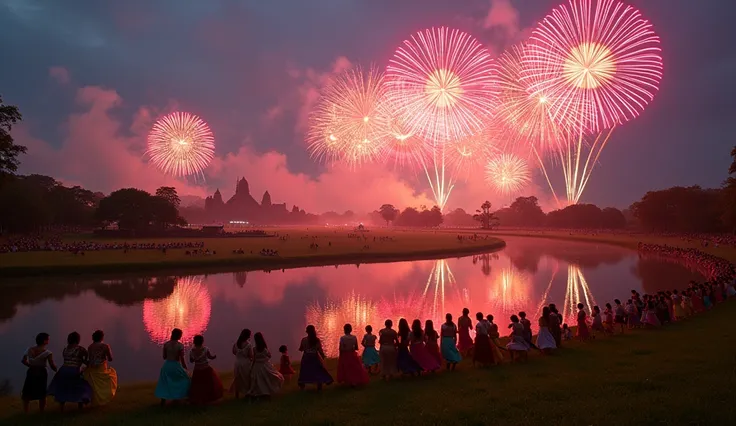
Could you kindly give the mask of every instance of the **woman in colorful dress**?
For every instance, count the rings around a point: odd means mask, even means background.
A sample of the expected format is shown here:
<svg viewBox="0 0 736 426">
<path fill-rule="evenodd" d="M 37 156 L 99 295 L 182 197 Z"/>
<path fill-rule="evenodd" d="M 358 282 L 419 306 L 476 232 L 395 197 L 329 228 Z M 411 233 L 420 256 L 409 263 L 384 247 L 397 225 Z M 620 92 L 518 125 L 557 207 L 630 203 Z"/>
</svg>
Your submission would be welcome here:
<svg viewBox="0 0 736 426">
<path fill-rule="evenodd" d="M 500 335 L 498 327 L 494 322 L 494 315 L 488 314 L 486 318 L 489 324 L 489 336 L 491 343 L 491 347 L 493 351 L 494 357 L 494 363 L 497 365 L 502 363 L 504 359 L 504 355 L 501 351 Z"/>
<path fill-rule="evenodd" d="M 208 361 L 216 359 L 216 355 L 212 354 L 208 347 L 204 346 L 204 339 L 202 335 L 195 335 L 193 341 L 194 346 L 190 351 L 189 357 L 190 361 L 193 365 L 193 371 L 191 379 L 191 386 L 189 392 L 189 401 L 194 404 L 207 404 L 221 399 L 223 395 L 223 385 L 218 375 L 210 365 Z"/>
<path fill-rule="evenodd" d="M 619 299 L 614 299 L 615 306 L 614 315 L 614 323 L 620 325 L 620 332 L 624 334 L 624 328 L 626 324 L 626 311 L 624 307 Z"/>
<path fill-rule="evenodd" d="M 530 347 L 525 337 L 524 328 L 519 319 L 515 314 L 510 317 L 511 324 L 507 327 L 512 330 L 509 336 L 510 340 L 505 347 L 511 352 L 511 362 L 520 361 L 526 361 Z"/>
<path fill-rule="evenodd" d="M 645 320 L 645 324 L 652 327 L 659 327 L 661 324 L 658 318 L 655 304 L 653 300 L 648 300 L 647 304 Z"/>
<path fill-rule="evenodd" d="M 401 373 L 409 375 L 418 375 L 422 372 L 422 368 L 416 361 L 409 352 L 410 338 L 411 333 L 408 322 L 405 318 L 400 318 L 398 326 L 398 335 L 399 341 L 398 345 L 397 364 L 398 368 Z"/>
<path fill-rule="evenodd" d="M 344 335 L 339 338 L 339 353 L 338 362 L 337 383 L 344 384 L 353 387 L 367 384 L 370 380 L 367 371 L 363 366 L 360 358 L 357 353 L 358 347 L 357 337 L 352 334 L 352 328 L 351 324 L 344 324 Z"/>
<path fill-rule="evenodd" d="M 334 380 L 325 367 L 324 362 L 325 354 L 324 354 L 321 342 L 313 325 L 307 325 L 306 330 L 307 336 L 303 338 L 300 344 L 299 350 L 303 353 L 299 370 L 298 385 L 303 390 L 307 384 L 315 384 L 318 391 L 321 390 L 323 385 L 330 385 Z"/>
<path fill-rule="evenodd" d="M 469 308 L 464 308 L 457 324 L 459 339 L 457 345 L 460 352 L 463 356 L 467 356 L 473 348 L 473 340 L 469 332 L 473 329 L 472 319 L 469 316 Z"/>
<path fill-rule="evenodd" d="M 614 319 L 613 309 L 610 303 L 606 303 L 604 312 L 603 313 L 603 324 L 604 332 L 613 335 Z"/>
<path fill-rule="evenodd" d="M 412 357 L 421 368 L 423 371 L 434 372 L 441 368 L 441 363 L 427 348 L 425 342 L 426 338 L 424 330 L 422 330 L 421 322 L 419 319 L 415 319 L 412 324 L 411 333 L 409 334 L 410 352 Z"/>
<path fill-rule="evenodd" d="M 281 390 L 285 378 L 275 368 L 271 362 L 271 354 L 262 333 L 258 332 L 254 336 L 254 358 L 251 373 L 250 388 L 247 394 L 253 398 L 259 399 L 263 398 L 267 399 Z"/>
<path fill-rule="evenodd" d="M 587 322 L 587 314 L 584 309 L 584 305 L 582 303 L 578 303 L 577 308 L 578 308 L 577 319 L 577 336 L 579 340 L 584 341 L 589 340 L 591 337 Z"/>
<path fill-rule="evenodd" d="M 446 369 L 454 371 L 457 365 L 462 359 L 457 347 L 457 339 L 458 329 L 454 322 L 451 313 L 446 313 L 446 322 L 441 327 L 440 333 L 441 335 L 441 352 L 443 357 L 446 362 Z"/>
<path fill-rule="evenodd" d="M 627 321 L 627 325 L 630 330 L 641 325 L 640 318 L 640 314 L 637 307 L 630 298 L 626 305 L 625 310 Z"/>
<path fill-rule="evenodd" d="M 47 363 L 54 372 L 58 371 L 53 359 L 53 355 L 47 348 L 50 336 L 46 333 L 39 333 L 35 339 L 36 346 L 28 348 L 21 361 L 27 368 L 26 376 L 22 390 L 22 399 L 24 412 L 28 413 L 29 407 L 31 401 L 39 401 L 39 411 L 44 412 L 46 403 L 48 373 L 46 367 Z"/>
<path fill-rule="evenodd" d="M 397 349 L 398 343 L 398 335 L 395 330 L 392 329 L 393 324 L 391 320 L 387 319 L 385 322 L 385 328 L 379 331 L 379 351 L 381 372 L 384 380 L 387 380 L 398 373 L 397 359 L 398 355 Z"/>
<path fill-rule="evenodd" d="M 598 306 L 593 306 L 591 330 L 595 332 L 601 332 L 605 333 L 603 325 L 602 317 L 600 309 Z"/>
<path fill-rule="evenodd" d="M 673 307 L 674 319 L 676 321 L 682 321 L 685 317 L 685 312 L 682 306 L 682 298 L 677 290 L 673 290 L 673 295 L 671 299 Z"/>
<path fill-rule="evenodd" d="M 185 359 L 185 352 L 184 347 L 180 340 L 183 334 L 182 330 L 175 328 L 172 331 L 170 340 L 164 344 L 162 352 L 164 363 L 161 368 L 158 382 L 155 391 L 155 396 L 161 400 L 161 405 L 164 406 L 167 400 L 179 401 L 188 398 L 191 382 L 187 372 L 187 365 Z"/>
<path fill-rule="evenodd" d="M 438 343 L 439 335 L 435 329 L 432 320 L 426 320 L 424 333 L 426 349 L 441 366 L 442 362 L 442 357 Z"/>
<path fill-rule="evenodd" d="M 371 325 L 367 325 L 365 328 L 365 333 L 361 341 L 361 345 L 363 346 L 362 362 L 369 374 L 374 374 L 374 369 L 377 370 L 380 364 L 380 356 L 376 348 L 377 336 L 371 333 L 373 330 Z"/>
<path fill-rule="evenodd" d="M 485 367 L 494 364 L 494 358 L 492 345 L 489 335 L 491 325 L 484 317 L 482 312 L 478 312 L 476 315 L 477 322 L 475 326 L 476 335 L 475 336 L 473 356 L 473 364 Z"/>
<path fill-rule="evenodd" d="M 542 314 L 538 321 L 539 327 L 539 331 L 537 337 L 536 345 L 542 352 L 542 353 L 547 355 L 557 348 L 555 339 L 549 328 L 551 313 L 550 308 L 545 306 L 543 309 Z"/>
<path fill-rule="evenodd" d="M 93 343 L 89 346 L 87 350 L 89 358 L 89 363 L 83 374 L 85 380 L 89 383 L 92 388 L 92 405 L 97 406 L 101 406 L 110 403 L 115 396 L 118 388 L 118 379 L 117 374 L 114 368 L 110 367 L 108 363 L 113 361 L 112 351 L 109 345 L 104 342 L 104 332 L 101 330 L 96 330 L 92 336 Z"/>
<path fill-rule="evenodd" d="M 246 395 L 250 388 L 250 375 L 253 362 L 253 349 L 250 342 L 251 330 L 247 329 L 243 329 L 233 346 L 232 351 L 236 358 L 234 365 L 234 378 L 230 388 L 230 392 L 235 394 L 237 400 L 241 394 Z"/>
<path fill-rule="evenodd" d="M 86 404 L 91 402 L 92 394 L 92 387 L 82 378 L 81 366 L 88 363 L 88 356 L 87 349 L 79 345 L 81 338 L 78 332 L 73 332 L 68 335 L 67 344 L 63 351 L 63 355 L 64 363 L 52 380 L 48 390 L 48 395 L 53 395 L 55 399 L 60 405 L 61 412 L 65 407 L 65 403 L 77 403 L 80 409 Z"/>
</svg>

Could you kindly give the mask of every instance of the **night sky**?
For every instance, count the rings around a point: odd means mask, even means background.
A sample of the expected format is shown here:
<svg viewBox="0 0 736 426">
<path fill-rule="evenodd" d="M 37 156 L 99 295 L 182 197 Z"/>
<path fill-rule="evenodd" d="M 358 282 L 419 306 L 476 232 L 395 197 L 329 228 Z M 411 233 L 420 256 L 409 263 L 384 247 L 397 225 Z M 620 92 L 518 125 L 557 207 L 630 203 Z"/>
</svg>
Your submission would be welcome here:
<svg viewBox="0 0 736 426">
<path fill-rule="evenodd" d="M 2 56 L 0 93 L 6 103 L 19 105 L 25 121 L 13 131 L 17 142 L 28 146 L 20 172 L 49 174 L 64 182 L 106 192 L 128 185 L 150 190 L 165 184 L 176 184 L 181 194 L 205 195 L 220 187 L 225 197 L 231 196 L 237 176 L 246 176 L 257 201 L 267 188 L 276 202 L 296 203 L 310 211 L 344 210 L 369 211 L 388 201 L 399 206 L 429 204 L 421 176 L 376 164 L 355 171 L 321 166 L 309 158 L 303 138 L 305 120 L 321 82 L 333 72 L 354 65 L 385 65 L 398 45 L 416 31 L 443 24 L 470 32 L 496 53 L 522 38 L 561 0 L 245 0 L 138 0 L 114 1 L 75 0 L 0 0 L 0 52 Z M 628 0 L 651 21 L 662 42 L 665 74 L 657 97 L 638 118 L 615 130 L 581 201 L 625 208 L 648 190 L 677 185 L 718 186 L 726 177 L 731 146 L 736 145 L 736 2 L 714 0 Z M 157 117 L 178 108 L 198 114 L 210 124 L 217 141 L 216 158 L 206 173 L 206 183 L 176 181 L 157 172 L 143 156 L 146 133 Z M 501 205 L 505 200 L 492 194 L 479 174 L 459 183 L 447 207 L 473 209 L 485 199 Z M 549 206 L 549 194 L 540 175 L 524 195 L 534 194 Z"/>
</svg>

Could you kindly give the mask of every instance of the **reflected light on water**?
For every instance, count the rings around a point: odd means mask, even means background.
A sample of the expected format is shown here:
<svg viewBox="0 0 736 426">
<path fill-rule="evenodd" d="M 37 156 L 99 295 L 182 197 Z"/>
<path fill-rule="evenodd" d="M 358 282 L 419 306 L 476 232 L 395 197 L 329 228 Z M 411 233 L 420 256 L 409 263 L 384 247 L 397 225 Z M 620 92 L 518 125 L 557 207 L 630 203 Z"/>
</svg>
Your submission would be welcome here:
<svg viewBox="0 0 736 426">
<path fill-rule="evenodd" d="M 578 265 L 568 264 L 568 274 L 563 309 L 563 321 L 571 326 L 576 323 L 577 315 L 577 304 L 581 303 L 585 304 L 585 310 L 590 314 L 593 306 L 598 305 L 584 276 L 581 268 Z"/>
<path fill-rule="evenodd" d="M 209 292 L 202 282 L 203 276 L 193 276 L 179 279 L 171 295 L 163 299 L 157 300 L 148 299 L 143 302 L 143 320 L 145 328 L 154 343 L 162 344 L 169 340 L 172 329 L 178 328 L 183 331 L 182 343 L 186 345 L 191 343 L 195 335 L 203 333 L 206 329 L 210 319 L 211 311 L 211 300 Z"/>
<path fill-rule="evenodd" d="M 315 326 L 322 342 L 325 354 L 329 357 L 338 357 L 338 340 L 344 333 L 343 328 L 345 324 L 351 324 L 353 328 L 353 334 L 361 338 L 364 331 L 365 326 L 371 324 L 374 328 L 374 334 L 378 333 L 378 309 L 376 304 L 352 292 L 346 299 L 337 301 L 329 300 L 323 304 L 315 303 L 308 305 L 306 312 L 306 322 Z"/>
<path fill-rule="evenodd" d="M 511 266 L 508 266 L 501 269 L 500 273 L 491 279 L 491 284 L 488 290 L 488 301 L 492 307 L 491 312 L 500 324 L 509 319 L 510 316 L 524 310 L 530 306 L 530 299 L 531 281 L 529 275 Z"/>
<path fill-rule="evenodd" d="M 422 306 L 420 313 L 429 318 L 437 319 L 446 313 L 445 306 L 446 290 L 457 290 L 457 285 L 456 280 L 446 259 L 435 261 L 435 262 L 425 285 L 422 296 Z"/>
</svg>

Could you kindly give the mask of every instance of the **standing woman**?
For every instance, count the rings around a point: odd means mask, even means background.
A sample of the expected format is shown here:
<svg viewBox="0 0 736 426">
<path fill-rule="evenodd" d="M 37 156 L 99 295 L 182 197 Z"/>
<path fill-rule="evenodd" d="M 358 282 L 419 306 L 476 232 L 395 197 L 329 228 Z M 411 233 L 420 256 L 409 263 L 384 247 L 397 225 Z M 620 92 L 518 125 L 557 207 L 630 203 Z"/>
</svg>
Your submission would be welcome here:
<svg viewBox="0 0 736 426">
<path fill-rule="evenodd" d="M 549 322 L 549 329 L 551 333 L 554 338 L 555 342 L 557 348 L 561 348 L 562 336 L 562 317 L 559 313 L 557 309 L 555 304 L 550 304 L 549 307 L 550 311 Z"/>
<path fill-rule="evenodd" d="M 194 364 L 189 395 L 190 402 L 194 404 L 207 404 L 219 400 L 223 395 L 223 385 L 218 375 L 209 364 L 209 360 L 213 360 L 217 357 L 211 353 L 208 347 L 204 346 L 204 339 L 202 335 L 196 335 L 193 340 L 194 346 L 190 352 L 190 362 Z"/>
<path fill-rule="evenodd" d="M 389 318 L 385 322 L 385 328 L 379 331 L 379 351 L 381 372 L 384 379 L 388 381 L 390 377 L 398 374 L 397 357 L 398 334 L 392 328 L 393 323 Z"/>
<path fill-rule="evenodd" d="M 164 361 L 155 391 L 155 396 L 161 399 L 161 406 L 165 405 L 167 400 L 182 400 L 188 397 L 191 382 L 187 372 L 187 365 L 185 361 L 185 355 L 184 347 L 180 340 L 183 334 L 181 329 L 175 328 L 172 331 L 170 340 L 164 344 L 162 353 Z"/>
<path fill-rule="evenodd" d="M 528 351 L 531 348 L 526 340 L 524 327 L 521 323 L 517 315 L 511 315 L 510 319 L 511 323 L 508 327 L 511 331 L 510 335 L 510 339 L 507 344 L 507 348 L 511 354 L 511 361 L 520 360 L 524 361 L 527 359 Z"/>
<path fill-rule="evenodd" d="M 306 330 L 307 336 L 302 339 L 299 349 L 303 353 L 299 370 L 298 385 L 303 390 L 307 384 L 317 384 L 317 390 L 321 390 L 324 384 L 328 385 L 332 383 L 333 379 L 325 367 L 324 362 L 325 355 L 320 340 L 317 335 L 316 328 L 312 325 L 307 325 Z"/>
<path fill-rule="evenodd" d="M 440 366 L 442 362 L 442 356 L 440 352 L 440 348 L 438 343 L 439 335 L 435 329 L 432 320 L 426 320 L 425 325 L 425 334 L 426 348 L 429 353 L 435 358 Z"/>
<path fill-rule="evenodd" d="M 255 345 L 253 366 L 251 372 L 250 388 L 248 395 L 254 398 L 269 398 L 280 391 L 283 385 L 284 379 L 283 375 L 276 370 L 271 362 L 271 354 L 267 347 L 267 345 L 262 333 L 258 332 L 254 336 L 254 341 Z"/>
<path fill-rule="evenodd" d="M 501 351 L 500 338 L 500 334 L 497 325 L 493 322 L 494 318 L 492 314 L 488 314 L 486 319 L 489 324 L 489 336 L 492 346 L 491 348 L 493 352 L 494 356 L 494 360 L 495 364 L 501 364 L 504 359 L 503 353 Z"/>
<path fill-rule="evenodd" d="M 425 333 L 422 329 L 420 319 L 415 319 L 412 324 L 411 332 L 409 336 L 410 346 L 410 352 L 412 357 L 423 370 L 433 372 L 441 368 L 441 361 L 437 359 L 433 353 L 428 350 L 424 340 L 426 340 Z M 436 337 L 434 340 L 436 346 Z"/>
<path fill-rule="evenodd" d="M 476 333 L 474 345 L 473 364 L 478 364 L 485 367 L 494 364 L 494 356 L 491 341 L 489 336 L 490 328 L 490 324 L 484 317 L 482 312 L 478 312 L 476 315 L 477 322 L 475 328 Z"/>
<path fill-rule="evenodd" d="M 464 308 L 462 312 L 462 316 L 458 320 L 457 326 L 459 335 L 459 341 L 457 345 L 460 352 L 465 356 L 467 356 L 473 348 L 473 340 L 470 335 L 470 331 L 472 330 L 473 326 L 471 318 L 469 316 L 469 308 Z"/>
<path fill-rule="evenodd" d="M 422 369 L 421 367 L 412 356 L 409 351 L 410 339 L 410 330 L 408 322 L 404 317 L 399 320 L 398 333 L 399 340 L 397 361 L 399 370 L 404 374 L 412 375 L 417 374 L 417 375 L 421 374 Z"/>
<path fill-rule="evenodd" d="M 253 362 L 253 350 L 250 342 L 251 332 L 249 329 L 243 329 L 240 334 L 235 344 L 233 345 L 232 352 L 236 357 L 234 365 L 234 379 L 229 391 L 235 393 L 236 400 L 241 394 L 246 395 L 250 387 L 250 375 Z"/>
<path fill-rule="evenodd" d="M 555 339 L 550 330 L 549 326 L 551 322 L 551 317 L 552 315 L 549 307 L 543 307 L 542 316 L 540 317 L 538 322 L 539 326 L 539 332 L 537 336 L 537 347 L 545 354 L 550 354 L 553 350 L 557 348 Z"/>
<path fill-rule="evenodd" d="M 88 364 L 88 356 L 87 349 L 79 345 L 81 338 L 78 332 L 73 332 L 68 335 L 67 341 L 68 345 L 64 348 L 63 353 L 64 363 L 52 380 L 47 393 L 54 396 L 59 405 L 62 412 L 66 402 L 77 403 L 80 408 L 91 401 L 92 395 L 92 390 L 89 384 L 83 379 L 81 371 L 82 364 Z"/>
<path fill-rule="evenodd" d="M 104 342 L 104 332 L 101 330 L 96 330 L 92 336 L 93 343 L 88 348 L 89 363 L 83 374 L 85 380 L 92 386 L 92 404 L 96 406 L 105 405 L 112 401 L 116 393 L 118 386 L 118 379 L 117 374 L 114 368 L 109 367 L 108 363 L 113 361 L 113 358 L 110 346 Z"/>
<path fill-rule="evenodd" d="M 577 308 L 578 308 L 577 319 L 577 336 L 581 341 L 585 341 L 591 338 L 591 335 L 587 323 L 587 315 L 584 310 L 584 306 L 582 303 L 578 303 Z"/>
<path fill-rule="evenodd" d="M 55 373 L 57 368 L 53 360 L 52 354 L 47 348 L 49 341 L 49 334 L 45 333 L 39 333 L 35 339 L 36 346 L 28 348 L 21 361 L 27 368 L 26 378 L 23 385 L 22 394 L 23 408 L 26 413 L 29 411 L 29 405 L 31 401 L 39 401 L 39 410 L 43 412 L 46 404 L 47 388 L 47 380 L 48 374 L 46 368 L 47 363 Z"/>
<path fill-rule="evenodd" d="M 441 327 L 441 352 L 446 362 L 446 368 L 454 371 L 457 364 L 461 361 L 462 357 L 461 357 L 457 347 L 457 338 L 458 330 L 456 325 L 452 320 L 452 315 L 448 312 L 446 315 L 446 322 Z"/>
<path fill-rule="evenodd" d="M 338 383 L 346 384 L 353 387 L 367 384 L 370 380 L 367 372 L 363 365 L 357 352 L 358 348 L 358 344 L 357 337 L 351 334 L 352 330 L 351 324 L 344 324 L 344 335 L 339 338 L 339 353 L 337 379 Z"/>
</svg>

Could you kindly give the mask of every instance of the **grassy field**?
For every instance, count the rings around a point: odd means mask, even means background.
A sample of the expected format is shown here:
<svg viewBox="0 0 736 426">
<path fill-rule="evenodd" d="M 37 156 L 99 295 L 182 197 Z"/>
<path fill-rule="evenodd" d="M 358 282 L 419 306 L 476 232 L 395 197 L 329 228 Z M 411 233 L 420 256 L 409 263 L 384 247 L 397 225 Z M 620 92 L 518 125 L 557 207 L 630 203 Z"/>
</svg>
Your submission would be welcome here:
<svg viewBox="0 0 736 426">
<path fill-rule="evenodd" d="M 278 228 L 273 231 L 283 236 L 288 234 L 289 238 L 285 242 L 275 237 L 212 238 L 195 240 L 191 239 L 142 239 L 131 240 L 139 243 L 184 241 L 205 241 L 205 248 L 218 253 L 214 255 L 187 256 L 184 249 L 167 250 L 166 255 L 158 250 L 131 250 L 125 253 L 121 250 L 89 251 L 82 256 L 66 252 L 32 252 L 0 254 L 0 276 L 24 276 L 87 273 L 91 272 L 162 271 L 174 269 L 212 267 L 223 269 L 234 267 L 241 269 L 277 269 L 289 267 L 326 264 L 405 260 L 482 251 L 501 247 L 504 243 L 497 239 L 458 242 L 456 233 L 383 229 L 377 229 L 364 233 L 367 239 L 349 238 L 352 229 L 321 228 Z M 267 257 L 259 254 L 262 249 L 278 250 L 279 256 Z M 309 248 L 312 242 L 318 243 L 319 249 Z M 245 254 L 232 254 L 237 249 L 245 250 Z M 113 242 L 116 240 L 98 240 L 102 242 Z M 382 241 L 383 236 L 391 239 Z"/>
<path fill-rule="evenodd" d="M 546 358 L 533 353 L 526 364 L 505 364 L 488 370 L 474 369 L 468 361 L 462 362 L 455 373 L 443 372 L 418 378 L 404 378 L 385 383 L 376 379 L 365 389 L 347 389 L 334 385 L 326 388 L 321 394 L 314 391 L 299 392 L 293 382 L 272 401 L 253 403 L 228 397 L 217 405 L 204 408 L 185 406 L 160 408 L 153 394 L 154 384 L 127 385 L 122 387 L 113 403 L 105 408 L 59 413 L 54 405 L 46 414 L 22 415 L 18 397 L 0 399 L 0 423 L 16 425 L 189 425 L 258 424 L 271 425 L 361 425 L 380 424 L 403 425 L 488 425 L 493 424 L 530 425 L 653 425 L 719 425 L 736 424 L 736 407 L 732 404 L 736 397 L 736 340 L 730 325 L 736 315 L 736 301 L 731 301 L 695 318 L 657 330 L 641 330 L 612 337 L 600 337 L 589 343 L 568 342 L 560 352 Z M 330 368 L 335 374 L 335 361 L 330 360 Z M 223 375 L 227 387 L 230 378 Z"/>
</svg>

